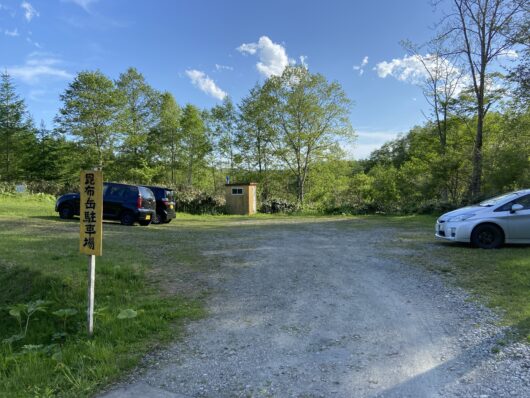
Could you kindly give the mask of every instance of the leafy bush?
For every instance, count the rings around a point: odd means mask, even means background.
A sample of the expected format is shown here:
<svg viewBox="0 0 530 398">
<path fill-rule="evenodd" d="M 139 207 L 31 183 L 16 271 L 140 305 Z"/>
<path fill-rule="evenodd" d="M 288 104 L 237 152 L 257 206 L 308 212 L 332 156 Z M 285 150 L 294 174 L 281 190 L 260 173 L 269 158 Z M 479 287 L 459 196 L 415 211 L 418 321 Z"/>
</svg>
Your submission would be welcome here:
<svg viewBox="0 0 530 398">
<path fill-rule="evenodd" d="M 52 195 L 56 197 L 69 192 L 78 192 L 79 188 L 78 185 L 78 181 L 72 182 L 65 182 L 51 181 L 37 180 L 39 181 L 22 182 L 18 183 L 0 182 L 0 194 L 16 194 L 16 185 L 25 185 L 25 193 L 36 194 L 43 194 Z"/>
<path fill-rule="evenodd" d="M 175 189 L 174 195 L 175 199 L 175 210 L 178 212 L 186 212 L 192 214 L 221 214 L 225 213 L 225 205 L 226 203 L 224 197 L 219 195 L 213 195 L 194 188 L 178 187 L 180 188 Z"/>
<path fill-rule="evenodd" d="M 40 181 L 33 181 L 27 183 L 27 190 L 32 193 L 41 193 L 59 196 L 66 193 L 77 192 L 79 191 L 79 181 L 75 179 L 75 182 Z"/>
<path fill-rule="evenodd" d="M 289 200 L 278 198 L 270 199 L 262 202 L 259 211 L 262 213 L 291 213 L 297 210 L 297 206 L 296 203 L 288 201 Z"/>
</svg>

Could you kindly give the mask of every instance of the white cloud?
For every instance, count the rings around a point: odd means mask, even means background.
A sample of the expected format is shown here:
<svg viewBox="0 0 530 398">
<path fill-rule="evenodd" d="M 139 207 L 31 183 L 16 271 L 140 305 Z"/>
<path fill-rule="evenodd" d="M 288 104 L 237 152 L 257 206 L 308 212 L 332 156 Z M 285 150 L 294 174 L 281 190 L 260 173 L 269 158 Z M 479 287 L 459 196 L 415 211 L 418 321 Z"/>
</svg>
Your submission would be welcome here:
<svg viewBox="0 0 530 398">
<path fill-rule="evenodd" d="M 41 49 L 39 48 L 43 48 L 42 47 L 38 42 L 34 41 L 29 37 L 26 37 L 26 41 L 30 44 L 36 46 L 34 47 Z"/>
<path fill-rule="evenodd" d="M 501 58 L 508 58 L 506 59 L 514 60 L 518 58 L 519 56 L 519 55 L 516 50 L 510 49 L 508 49 L 499 54 L 500 59 Z"/>
<path fill-rule="evenodd" d="M 408 56 L 406 55 L 402 58 L 396 58 L 389 62 L 385 61 L 376 64 L 375 69 L 379 77 L 384 78 L 391 76 L 401 81 L 404 81 L 412 83 L 418 83 L 427 77 L 427 73 L 419 55 L 414 55 Z"/>
<path fill-rule="evenodd" d="M 35 17 L 39 17 L 39 13 L 29 2 L 25 1 L 24 0 L 21 4 L 21 8 L 25 9 L 24 10 L 24 15 L 27 21 L 29 22 Z"/>
<path fill-rule="evenodd" d="M 6 36 L 15 37 L 19 36 L 19 33 L 17 28 L 13 29 L 15 30 L 10 31 L 6 29 L 4 32 L 4 33 Z"/>
<path fill-rule="evenodd" d="M 400 59 L 394 59 L 389 62 L 384 61 L 379 63 L 373 68 L 377 73 L 379 77 L 384 78 L 391 76 L 401 81 L 413 84 L 421 84 L 424 80 L 429 78 L 429 73 L 434 76 L 438 76 L 440 80 L 444 80 L 455 87 L 453 95 L 459 95 L 462 90 L 470 84 L 470 77 L 463 74 L 462 70 L 448 59 L 439 57 L 431 54 L 422 55 L 416 54 L 417 55 L 405 56 Z M 443 91 L 443 83 L 439 88 Z"/>
<path fill-rule="evenodd" d="M 39 82 L 41 78 L 45 77 L 49 78 L 66 79 L 72 79 L 74 76 L 59 66 L 62 62 L 58 59 L 43 53 L 31 53 L 28 57 L 24 65 L 9 67 L 6 68 L 9 75 L 16 79 L 18 79 L 28 84 L 35 84 Z"/>
<path fill-rule="evenodd" d="M 364 66 L 368 64 L 368 56 L 365 56 L 363 59 L 361 66 Z"/>
<path fill-rule="evenodd" d="M 368 56 L 365 56 L 362 61 L 360 65 L 354 65 L 353 68 L 354 70 L 359 71 L 359 74 L 361 77 L 364 73 L 364 67 L 368 64 L 368 60 L 369 60 Z"/>
<path fill-rule="evenodd" d="M 215 64 L 215 67 L 217 71 L 226 70 L 233 71 L 234 69 L 233 67 L 219 64 Z"/>
<path fill-rule="evenodd" d="M 94 3 L 99 0 L 62 0 L 62 2 L 74 3 L 75 4 L 82 8 L 86 11 L 88 12 L 89 10 L 89 6 L 93 3 Z"/>
<path fill-rule="evenodd" d="M 304 55 L 302 55 L 299 57 L 300 63 L 304 68 L 308 69 L 309 66 L 307 62 L 308 57 Z"/>
<path fill-rule="evenodd" d="M 261 36 L 257 43 L 244 43 L 236 49 L 243 54 L 258 55 L 259 61 L 256 65 L 257 70 L 266 77 L 269 77 L 273 75 L 280 76 L 285 68 L 286 67 L 295 61 L 290 60 L 286 52 L 286 50 L 281 44 L 275 43 L 267 36 Z"/>
<path fill-rule="evenodd" d="M 213 79 L 212 79 L 203 72 L 195 69 L 186 70 L 186 74 L 190 79 L 193 85 L 194 85 L 207 94 L 219 100 L 223 100 L 227 95 L 227 93 L 217 86 Z"/>
</svg>

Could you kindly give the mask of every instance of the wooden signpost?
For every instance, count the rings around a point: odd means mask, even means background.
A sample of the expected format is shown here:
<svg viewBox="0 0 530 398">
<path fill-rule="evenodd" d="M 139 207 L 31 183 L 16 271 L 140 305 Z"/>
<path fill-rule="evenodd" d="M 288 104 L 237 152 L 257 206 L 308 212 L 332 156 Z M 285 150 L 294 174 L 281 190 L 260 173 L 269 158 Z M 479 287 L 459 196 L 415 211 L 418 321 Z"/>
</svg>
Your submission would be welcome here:
<svg viewBox="0 0 530 398">
<path fill-rule="evenodd" d="M 102 224 L 103 212 L 103 178 L 101 170 L 93 170 L 89 171 L 82 171 L 80 178 L 80 253 L 89 255 L 88 268 L 88 301 L 87 316 L 88 332 L 89 336 L 93 336 L 94 316 L 95 269 L 96 263 L 95 256 L 101 256 L 102 252 L 103 222 Z"/>
</svg>

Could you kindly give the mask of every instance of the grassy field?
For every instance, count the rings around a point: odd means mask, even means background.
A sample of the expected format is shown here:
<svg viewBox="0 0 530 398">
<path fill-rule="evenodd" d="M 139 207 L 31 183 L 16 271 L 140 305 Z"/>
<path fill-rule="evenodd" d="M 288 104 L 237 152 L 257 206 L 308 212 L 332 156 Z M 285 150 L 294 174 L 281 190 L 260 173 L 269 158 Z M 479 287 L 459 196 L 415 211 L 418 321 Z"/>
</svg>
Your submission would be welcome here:
<svg viewBox="0 0 530 398">
<path fill-rule="evenodd" d="M 114 224 L 105 224 L 104 254 L 97 262 L 95 336 L 91 339 L 87 338 L 85 317 L 87 274 L 87 257 L 78 253 L 78 221 L 60 221 L 53 210 L 54 199 L 46 196 L 34 197 L 0 197 L 0 342 L 0 397 L 52 396 L 77 397 L 87 396 L 113 380 L 124 371 L 136 365 L 143 354 L 178 335 L 181 321 L 202 316 L 203 312 L 196 289 L 188 288 L 194 295 L 163 291 L 147 270 L 158 260 L 147 249 L 153 246 L 157 240 L 154 230 L 139 227 L 127 228 Z M 195 255 L 193 264 L 180 259 L 178 266 L 183 269 L 195 267 L 200 258 Z M 179 244 L 187 252 L 193 251 L 192 243 L 182 238 Z M 25 333 L 27 314 L 33 312 L 28 324 Z"/>
<path fill-rule="evenodd" d="M 215 258 L 201 255 L 202 242 L 209 239 L 236 239 L 244 226 L 279 228 L 281 224 L 322 223 L 347 219 L 354 222 L 334 223 L 336 228 L 370 228 L 382 226 L 396 230 L 391 241 L 381 243 L 381 255 L 388 255 L 447 276 L 453 283 L 463 286 L 487 304 L 504 312 L 504 322 L 515 327 L 521 336 L 530 339 L 530 248 L 514 246 L 492 251 L 474 249 L 466 245 L 452 245 L 433 241 L 433 216 L 398 217 L 370 216 L 363 217 L 281 216 L 259 215 L 251 217 L 235 216 L 202 216 L 180 215 L 169 225 L 142 227 L 124 227 L 115 223 L 105 223 L 104 254 L 97 262 L 96 297 L 96 326 L 94 339 L 87 339 L 85 328 L 87 258 L 78 253 L 78 220 L 64 221 L 59 219 L 53 209 L 54 199 L 48 196 L 0 196 L 0 342 L 0 374 L 0 397 L 44 397 L 48 396 L 77 397 L 89 396 L 114 380 L 138 363 L 143 354 L 177 338 L 183 321 L 203 316 L 202 301 L 208 290 L 200 278 L 217 265 Z M 26 331 L 27 312 L 32 312 Z"/>
</svg>

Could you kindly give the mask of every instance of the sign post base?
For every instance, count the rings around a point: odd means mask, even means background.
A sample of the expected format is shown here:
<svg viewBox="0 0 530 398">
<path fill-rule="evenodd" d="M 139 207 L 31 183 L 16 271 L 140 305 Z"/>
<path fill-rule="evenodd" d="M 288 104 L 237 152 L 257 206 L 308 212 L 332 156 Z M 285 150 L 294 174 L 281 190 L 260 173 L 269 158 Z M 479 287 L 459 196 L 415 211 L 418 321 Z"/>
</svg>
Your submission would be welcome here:
<svg viewBox="0 0 530 398">
<path fill-rule="evenodd" d="M 94 255 L 88 255 L 88 282 L 89 280 L 88 289 L 88 297 L 87 320 L 87 324 L 88 334 L 90 337 L 93 335 L 94 319 L 94 307 L 95 285 L 95 278 L 96 256 Z"/>
</svg>

